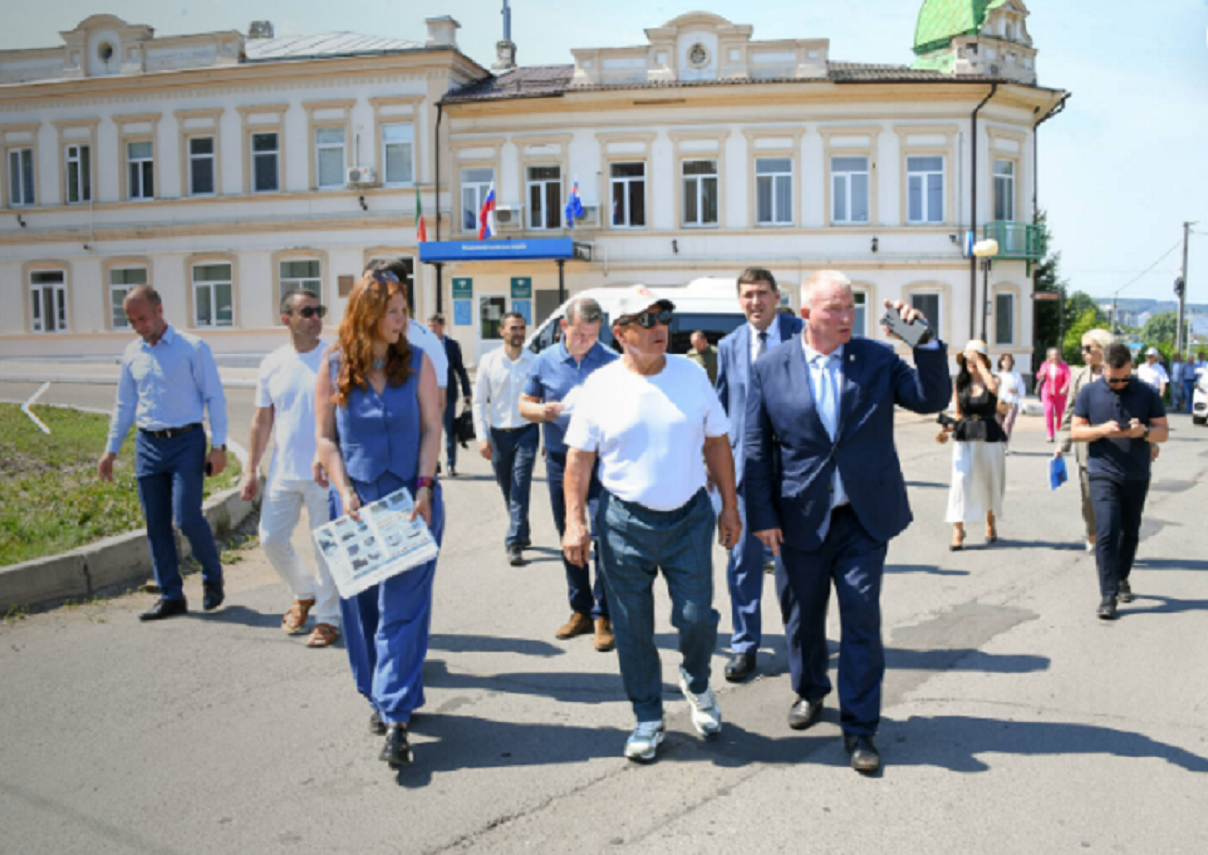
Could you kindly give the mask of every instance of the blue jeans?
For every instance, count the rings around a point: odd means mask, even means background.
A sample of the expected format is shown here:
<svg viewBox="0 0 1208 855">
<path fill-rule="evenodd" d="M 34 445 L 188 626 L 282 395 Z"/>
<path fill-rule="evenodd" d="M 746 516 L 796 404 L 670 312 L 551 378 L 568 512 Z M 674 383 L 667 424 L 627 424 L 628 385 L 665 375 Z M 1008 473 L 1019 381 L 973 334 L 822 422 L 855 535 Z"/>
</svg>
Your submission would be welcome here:
<svg viewBox="0 0 1208 855">
<path fill-rule="evenodd" d="M 659 569 L 663 572 L 672 602 L 671 624 L 678 630 L 683 669 L 691 692 L 699 694 L 709 687 L 710 661 L 716 642 L 719 614 L 712 606 L 713 589 L 711 555 L 715 518 L 707 492 L 703 488 L 686 505 L 671 511 L 656 511 L 620 499 L 603 490 L 596 520 L 603 569 L 622 680 L 638 721 L 657 721 L 663 715 L 661 662 L 654 639 L 653 585 Z"/>
<path fill-rule="evenodd" d="M 829 661 L 825 632 L 830 588 L 833 581 L 839 606 L 841 628 L 838 685 L 842 731 L 848 736 L 875 735 L 879 724 L 882 686 L 885 664 L 881 633 L 880 593 L 887 545 L 870 537 L 849 505 L 833 511 L 830 528 L 820 550 L 803 552 L 782 544 L 782 568 L 776 569 L 788 639 L 792 683 L 798 695 L 811 701 L 819 700 L 832 691 L 827 669 Z M 798 612 L 786 607 L 786 589 L 791 589 Z"/>
<path fill-rule="evenodd" d="M 1171 382 L 1169 385 L 1171 401 L 1170 411 L 1176 412 L 1182 409 L 1184 405 L 1184 387 L 1182 381 L 1178 382 Z"/>
<path fill-rule="evenodd" d="M 172 519 L 190 541 L 193 555 L 201 565 L 203 584 L 221 584 L 223 580 L 221 561 L 212 531 L 202 512 L 206 438 L 204 430 L 196 429 L 188 433 L 170 438 L 154 438 L 140 431 L 136 440 L 136 474 L 139 497 L 147 523 L 147 531 L 156 582 L 164 600 L 183 599 L 184 595 Z"/>
<path fill-rule="evenodd" d="M 1191 380 L 1183 380 L 1183 388 L 1185 397 L 1186 413 L 1192 413 L 1193 409 L 1194 396 L 1196 383 L 1195 379 Z"/>
<path fill-rule="evenodd" d="M 508 508 L 510 522 L 505 541 L 506 547 L 520 546 L 530 538 L 529 511 L 532 474 L 539 442 L 539 428 L 535 423 L 516 430 L 490 429 L 492 449 L 492 467 Z"/>
<path fill-rule="evenodd" d="M 457 396 L 456 387 L 450 385 L 446 394 L 446 405 L 443 416 L 443 426 L 446 443 L 446 463 L 451 468 L 455 467 L 457 454 L 457 441 L 453 434 L 453 425 L 456 414 Z"/>
<path fill-rule="evenodd" d="M 573 612 L 590 616 L 594 619 L 609 616 L 606 595 L 600 567 L 600 555 L 598 547 L 595 554 L 596 571 L 596 581 L 593 589 L 589 567 L 571 564 L 563 555 L 570 605 Z M 560 540 L 565 532 L 566 509 L 564 491 L 564 475 L 567 453 L 558 453 L 547 450 L 546 469 L 551 505 Z M 602 488 L 597 476 L 597 471 L 593 471 L 588 491 L 588 519 L 594 530 L 594 521 Z"/>
</svg>

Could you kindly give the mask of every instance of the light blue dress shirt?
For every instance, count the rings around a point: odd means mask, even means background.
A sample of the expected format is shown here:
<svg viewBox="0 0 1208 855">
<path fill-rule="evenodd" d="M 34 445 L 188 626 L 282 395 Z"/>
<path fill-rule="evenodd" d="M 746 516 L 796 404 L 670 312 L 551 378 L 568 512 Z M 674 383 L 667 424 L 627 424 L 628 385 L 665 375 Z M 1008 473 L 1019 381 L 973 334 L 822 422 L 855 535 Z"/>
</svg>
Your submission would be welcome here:
<svg viewBox="0 0 1208 855">
<path fill-rule="evenodd" d="M 801 337 L 807 363 L 811 390 L 817 413 L 832 441 L 838 438 L 842 382 L 843 378 L 843 359 L 844 345 L 829 354 L 821 354 L 806 343 L 805 336 Z M 848 503 L 838 466 L 833 471 L 831 505 L 832 509 Z M 829 527 L 829 515 L 824 522 L 819 535 L 824 538 Z"/>
<path fill-rule="evenodd" d="M 120 379 L 106 449 L 109 453 L 117 453 L 133 424 L 143 429 L 156 430 L 181 427 L 203 421 L 205 410 L 209 411 L 212 445 L 226 445 L 228 425 L 224 394 L 215 361 L 208 345 L 197 337 L 176 331 L 170 324 L 154 347 L 141 338 L 130 343 L 123 356 Z"/>
</svg>

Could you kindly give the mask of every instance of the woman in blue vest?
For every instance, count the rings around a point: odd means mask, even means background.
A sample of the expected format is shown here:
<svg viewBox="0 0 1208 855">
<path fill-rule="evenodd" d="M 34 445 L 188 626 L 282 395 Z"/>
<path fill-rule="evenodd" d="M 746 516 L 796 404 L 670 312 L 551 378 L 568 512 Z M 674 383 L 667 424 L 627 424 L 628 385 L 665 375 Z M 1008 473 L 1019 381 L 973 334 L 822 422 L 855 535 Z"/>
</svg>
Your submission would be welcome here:
<svg viewBox="0 0 1208 855">
<path fill-rule="evenodd" d="M 346 513 L 358 518 L 356 509 L 404 486 L 413 492 L 416 513 L 426 520 L 438 545 L 443 536 L 444 514 L 440 490 L 434 479 L 440 430 L 438 387 L 433 364 L 420 349 L 410 347 L 405 334 L 407 318 L 404 289 L 392 272 L 374 272 L 363 277 L 353 288 L 339 332 L 339 344 L 327 355 L 315 386 L 319 460 L 331 484 L 330 504 L 332 520 Z M 387 736 L 379 758 L 397 769 L 412 761 L 406 728 L 412 711 L 424 704 L 421 670 L 428 648 L 433 579 L 436 559 L 400 573 L 350 599 L 340 599 L 346 644 L 357 688 L 372 704 L 371 729 Z"/>
</svg>

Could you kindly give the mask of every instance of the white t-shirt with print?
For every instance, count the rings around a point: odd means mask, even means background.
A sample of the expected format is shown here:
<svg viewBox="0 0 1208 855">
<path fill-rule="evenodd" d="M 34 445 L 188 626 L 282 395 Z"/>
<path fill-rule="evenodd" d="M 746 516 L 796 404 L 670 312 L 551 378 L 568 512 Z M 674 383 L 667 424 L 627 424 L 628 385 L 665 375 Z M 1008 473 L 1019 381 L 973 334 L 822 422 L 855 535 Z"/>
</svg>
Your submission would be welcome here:
<svg viewBox="0 0 1208 855">
<path fill-rule="evenodd" d="M 703 449 L 705 439 L 727 435 L 729 422 L 706 373 L 684 356 L 669 355 L 661 373 L 648 377 L 629 371 L 621 359 L 596 371 L 584 383 L 565 438 L 568 447 L 597 453 L 601 464 L 600 479 L 605 489 L 622 499 L 658 511 L 669 511 L 684 506 L 706 483 Z"/>
<path fill-rule="evenodd" d="M 255 406 L 259 408 L 272 407 L 274 412 L 275 445 L 267 481 L 312 480 L 312 464 L 316 455 L 315 388 L 317 375 L 328 347 L 321 341 L 318 346 L 305 353 L 299 353 L 291 343 L 278 348 L 265 357 L 260 366 L 255 397 Z"/>
</svg>

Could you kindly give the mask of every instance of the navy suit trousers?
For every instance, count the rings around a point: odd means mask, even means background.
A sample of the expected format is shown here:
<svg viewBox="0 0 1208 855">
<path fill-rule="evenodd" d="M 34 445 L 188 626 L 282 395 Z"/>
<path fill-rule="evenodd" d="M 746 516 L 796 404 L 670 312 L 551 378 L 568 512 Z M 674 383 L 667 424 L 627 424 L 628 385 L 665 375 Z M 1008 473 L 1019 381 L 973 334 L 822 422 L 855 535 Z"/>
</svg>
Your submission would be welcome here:
<svg viewBox="0 0 1208 855">
<path fill-rule="evenodd" d="M 880 594 L 887 544 L 870 537 L 849 505 L 833 511 L 830 527 L 820 549 L 811 551 L 797 550 L 782 544 L 782 564 L 777 566 L 777 584 L 786 630 L 792 683 L 798 695 L 811 701 L 821 699 L 832 690 L 828 674 L 829 657 L 825 630 L 832 579 L 839 605 L 841 631 L 838 676 L 838 689 L 842 730 L 847 736 L 875 735 L 879 724 L 885 659 L 881 636 Z"/>
</svg>

